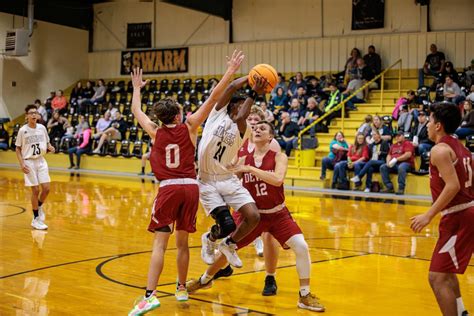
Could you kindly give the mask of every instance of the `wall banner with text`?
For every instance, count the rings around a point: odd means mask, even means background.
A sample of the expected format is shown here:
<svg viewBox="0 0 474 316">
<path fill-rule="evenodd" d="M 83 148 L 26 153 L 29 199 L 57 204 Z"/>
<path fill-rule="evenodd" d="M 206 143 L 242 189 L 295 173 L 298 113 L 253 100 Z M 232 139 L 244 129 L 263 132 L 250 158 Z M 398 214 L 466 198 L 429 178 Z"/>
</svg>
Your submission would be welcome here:
<svg viewBox="0 0 474 316">
<path fill-rule="evenodd" d="M 176 73 L 188 72 L 188 47 L 184 48 L 160 49 L 126 51 L 122 51 L 121 58 L 121 74 L 126 75 L 130 73 L 134 67 L 139 67 L 143 69 L 143 74 L 153 74 Z"/>
</svg>

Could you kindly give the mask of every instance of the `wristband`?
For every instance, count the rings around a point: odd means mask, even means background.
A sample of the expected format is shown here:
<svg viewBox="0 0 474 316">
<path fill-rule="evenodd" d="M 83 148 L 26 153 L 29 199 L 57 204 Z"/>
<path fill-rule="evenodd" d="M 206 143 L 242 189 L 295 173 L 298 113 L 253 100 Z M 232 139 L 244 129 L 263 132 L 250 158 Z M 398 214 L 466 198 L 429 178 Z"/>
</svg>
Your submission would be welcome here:
<svg viewBox="0 0 474 316">
<path fill-rule="evenodd" d="M 258 95 L 256 91 L 252 90 L 251 89 L 247 96 L 248 97 L 254 100 L 256 99 Z"/>
</svg>

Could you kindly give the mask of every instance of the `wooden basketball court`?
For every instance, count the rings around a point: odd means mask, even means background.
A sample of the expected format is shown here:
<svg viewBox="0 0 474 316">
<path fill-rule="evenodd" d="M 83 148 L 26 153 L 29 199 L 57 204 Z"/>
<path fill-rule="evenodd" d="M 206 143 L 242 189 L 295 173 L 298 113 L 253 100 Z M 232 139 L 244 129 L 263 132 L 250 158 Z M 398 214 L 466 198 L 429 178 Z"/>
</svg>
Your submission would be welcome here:
<svg viewBox="0 0 474 316">
<path fill-rule="evenodd" d="M 151 204 L 158 188 L 155 184 L 112 177 L 84 176 L 78 177 L 52 173 L 51 194 L 45 206 L 49 231 L 37 231 L 30 228 L 31 217 L 30 192 L 24 186 L 20 171 L 0 170 L 0 315 L 124 315 L 132 308 L 134 299 L 143 294 L 150 254 L 152 235 L 146 231 L 151 210 Z M 326 315 L 440 315 L 439 310 L 427 280 L 429 261 L 436 239 L 439 218 L 430 225 L 423 235 L 415 235 L 409 230 L 410 217 L 426 210 L 428 202 L 406 202 L 345 199 L 305 193 L 287 192 L 287 205 L 303 231 L 310 247 L 312 263 L 312 291 L 316 293 L 326 307 Z M 260 296 L 265 276 L 263 258 L 257 257 L 252 246 L 239 252 L 245 267 L 236 270 L 230 278 L 217 280 L 212 288 L 192 295 L 187 303 L 178 303 L 174 296 L 176 276 L 174 239 L 172 238 L 167 252 L 165 268 L 158 287 L 162 307 L 149 314 L 178 315 L 309 315 L 314 313 L 297 309 L 298 281 L 293 254 L 289 251 L 281 251 L 277 273 L 278 295 L 271 297 Z M 190 237 L 191 257 L 189 277 L 198 278 L 207 266 L 200 259 L 200 236 L 212 223 L 200 210 L 198 218 L 198 232 Z M 461 289 L 466 308 L 474 311 L 474 259 L 464 275 L 460 277 Z"/>
</svg>

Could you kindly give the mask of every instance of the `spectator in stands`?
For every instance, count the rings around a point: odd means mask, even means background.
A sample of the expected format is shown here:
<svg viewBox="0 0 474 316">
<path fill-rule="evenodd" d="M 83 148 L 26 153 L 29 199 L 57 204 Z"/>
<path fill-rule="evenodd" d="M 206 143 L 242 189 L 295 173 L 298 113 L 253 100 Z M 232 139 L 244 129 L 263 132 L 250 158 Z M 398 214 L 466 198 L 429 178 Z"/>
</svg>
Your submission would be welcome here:
<svg viewBox="0 0 474 316">
<path fill-rule="evenodd" d="M 387 193 L 394 193 L 394 187 L 389 177 L 389 173 L 398 173 L 398 189 L 396 193 L 398 195 L 403 195 L 405 189 L 407 173 L 413 169 L 414 165 L 414 148 L 411 142 L 405 139 L 404 132 L 400 131 L 396 134 L 395 139 L 396 143 L 391 146 L 390 150 L 385 163 L 380 167 L 380 171 L 385 188 L 380 192 Z"/>
<path fill-rule="evenodd" d="M 325 93 L 322 90 L 320 85 L 320 81 L 317 77 L 313 76 L 311 76 L 307 85 L 307 90 L 306 92 L 308 97 L 314 97 L 319 103 L 323 98 Z"/>
<path fill-rule="evenodd" d="M 374 74 L 374 75 L 378 75 L 381 71 L 382 67 L 381 66 L 381 60 L 380 56 L 376 53 L 375 48 L 372 44 L 368 48 L 368 52 L 363 58 L 365 62 L 366 65 L 371 69 Z"/>
<path fill-rule="evenodd" d="M 127 130 L 127 124 L 122 117 L 120 112 L 118 110 L 115 114 L 115 119 L 111 123 L 109 128 L 103 132 L 99 140 L 98 147 L 92 152 L 96 154 L 99 153 L 105 141 L 125 139 L 125 135 Z"/>
<path fill-rule="evenodd" d="M 370 144 L 374 142 L 373 132 L 377 130 L 380 134 L 382 139 L 389 142 L 392 138 L 389 128 L 384 124 L 383 123 L 381 117 L 377 115 L 373 116 L 373 121 L 372 128 L 368 136 L 367 143 Z"/>
<path fill-rule="evenodd" d="M 329 112 L 341 102 L 343 101 L 343 96 L 339 90 L 337 88 L 335 83 L 331 82 L 328 87 L 330 94 L 329 93 L 329 98 L 326 104 L 324 109 L 324 113 L 328 113 Z M 326 117 L 325 124 L 327 128 L 330 124 L 331 120 L 336 117 L 340 117 L 341 113 L 340 109 L 330 114 Z"/>
<path fill-rule="evenodd" d="M 428 121 L 428 117 L 426 112 L 420 110 L 418 117 L 417 122 L 414 126 L 411 133 L 412 143 L 415 148 L 415 152 L 420 156 L 430 151 L 434 144 L 428 137 L 427 125 Z"/>
<path fill-rule="evenodd" d="M 468 100 L 472 102 L 470 103 L 474 103 L 474 84 L 472 84 L 470 88 L 470 92 L 466 98 Z"/>
<path fill-rule="evenodd" d="M 349 83 L 346 89 L 342 92 L 344 100 L 345 99 L 346 99 L 351 95 L 361 88 L 363 85 L 363 81 L 360 79 L 354 79 L 349 82 Z M 346 102 L 346 108 L 350 110 L 357 110 L 355 104 L 360 103 L 365 103 L 364 96 L 364 92 L 365 91 L 361 90 L 360 91 L 356 93 L 356 95 Z"/>
<path fill-rule="evenodd" d="M 54 111 L 52 117 L 48 122 L 47 127 L 50 130 L 49 135 L 50 139 L 53 140 L 57 137 L 60 138 L 65 134 L 67 128 L 70 127 L 69 121 L 58 112 L 60 111 Z"/>
<path fill-rule="evenodd" d="M 298 125 L 302 128 L 303 128 L 309 125 L 319 118 L 323 113 L 322 112 L 318 107 L 318 103 L 314 97 L 310 97 L 308 100 L 307 110 L 303 111 L 301 116 L 298 122 Z M 310 134 L 313 138 L 315 135 L 316 131 L 321 131 L 321 123 L 317 123 L 316 125 L 310 128 Z"/>
<path fill-rule="evenodd" d="M 48 121 L 48 115 L 46 107 L 43 105 L 39 99 L 36 99 L 34 103 L 38 110 L 38 114 L 39 114 L 41 118 L 39 122 L 40 123 L 44 125 L 46 125 Z"/>
<path fill-rule="evenodd" d="M 113 102 L 109 102 L 108 105 L 108 106 L 104 113 L 105 115 L 105 112 L 110 112 L 111 116 L 114 117 L 115 117 L 115 114 L 118 110 L 116 106 Z M 191 106 L 192 108 L 192 105 Z"/>
<path fill-rule="evenodd" d="M 274 107 L 274 114 L 276 115 L 288 105 L 288 98 L 285 92 L 282 87 L 278 87 L 276 92 L 276 96 L 272 98 L 272 102 Z"/>
<path fill-rule="evenodd" d="M 348 149 L 348 145 L 344 138 L 344 134 L 340 131 L 335 134 L 335 135 L 329 146 L 329 152 L 328 156 L 322 159 L 322 164 L 320 180 L 324 180 L 326 176 L 326 170 L 329 169 L 333 170 L 336 163 L 342 160 L 346 160 L 347 153 Z"/>
<path fill-rule="evenodd" d="M 279 129 L 279 139 L 277 139 L 280 146 L 285 149 L 286 156 L 290 156 L 291 150 L 297 146 L 298 137 L 299 131 L 299 127 L 296 123 L 292 121 L 289 113 L 283 112 L 281 115 L 281 125 Z"/>
<path fill-rule="evenodd" d="M 297 98 L 293 98 L 291 102 L 290 107 L 288 111 L 289 117 L 290 115 L 290 120 L 295 123 L 298 123 L 301 116 L 301 106 L 299 101 Z"/>
<path fill-rule="evenodd" d="M 358 174 L 362 169 L 369 158 L 369 151 L 363 134 L 360 133 L 356 135 L 354 144 L 350 146 L 347 155 L 347 160 L 340 161 L 335 164 L 332 182 L 332 187 L 336 187 L 337 189 L 348 190 L 349 188 L 349 183 L 347 179 L 347 169 L 354 170 L 355 174 Z"/>
<path fill-rule="evenodd" d="M 50 94 L 50 96 L 46 99 L 44 103 L 46 108 L 50 115 L 51 114 L 52 116 L 53 109 L 52 111 L 51 103 L 54 98 L 56 95 L 56 91 L 51 91 Z"/>
<path fill-rule="evenodd" d="M 3 123 L 0 123 L 0 149 L 5 150 L 7 150 L 9 146 L 9 137 L 8 133 L 5 129 Z"/>
<path fill-rule="evenodd" d="M 408 115 L 410 111 L 410 107 L 414 107 L 416 100 L 416 95 L 414 91 L 413 90 L 409 90 L 406 97 L 402 97 L 398 99 L 394 108 L 392 112 L 392 117 L 394 120 L 398 120 L 398 125 L 399 129 L 406 123 L 408 119 Z M 411 117 L 410 121 L 406 124 L 411 125 Z"/>
<path fill-rule="evenodd" d="M 274 123 L 273 122 L 275 119 L 273 113 L 268 109 L 267 102 L 265 101 L 261 101 L 260 104 L 260 106 L 265 115 L 265 120 L 270 123 Z"/>
<path fill-rule="evenodd" d="M 380 133 L 377 130 L 373 132 L 374 142 L 370 144 L 368 148 L 370 159 L 363 167 L 362 169 L 354 173 L 354 177 L 350 179 L 353 183 L 354 182 L 356 187 L 360 187 L 362 184 L 361 179 L 367 174 L 366 183 L 366 189 L 363 191 L 367 193 L 371 191 L 372 183 L 372 176 L 374 172 L 378 172 L 381 166 L 386 162 L 386 158 L 389 151 L 390 147 L 387 141 L 382 140 Z"/>
<path fill-rule="evenodd" d="M 474 85 L 474 59 L 471 60 L 471 65 L 468 67 L 464 69 L 466 77 L 466 87 L 468 87 Z M 472 88 L 471 91 L 472 93 Z"/>
<path fill-rule="evenodd" d="M 351 55 L 346 62 L 344 70 L 344 85 L 347 85 L 350 80 L 354 78 L 354 77 L 357 73 L 357 59 L 362 57 L 359 49 L 357 48 L 353 48 L 351 52 Z"/>
<path fill-rule="evenodd" d="M 364 59 L 360 58 L 357 61 L 359 71 L 361 75 L 361 79 L 363 84 L 364 85 L 370 81 L 375 78 L 375 74 L 371 68 L 367 66 Z M 364 89 L 364 101 L 368 96 L 369 92 L 369 88 L 374 89 L 378 88 L 378 86 L 377 82 L 373 82 L 368 86 Z"/>
<path fill-rule="evenodd" d="M 65 134 L 61 137 L 60 144 L 60 148 L 63 148 L 63 145 L 64 143 L 67 139 L 72 140 L 74 139 L 75 129 L 74 127 L 70 126 L 66 128 L 66 130 Z"/>
<path fill-rule="evenodd" d="M 80 157 L 82 154 L 90 152 L 92 145 L 91 136 L 92 132 L 90 128 L 88 123 L 85 121 L 84 116 L 80 115 L 79 118 L 79 122 L 76 128 L 76 133 L 75 137 L 78 141 L 79 145 L 74 147 L 69 148 L 68 152 L 69 154 L 70 165 L 68 169 L 80 169 Z M 76 164 L 74 164 L 73 154 L 76 154 Z"/>
<path fill-rule="evenodd" d="M 92 81 L 87 81 L 86 83 L 86 87 L 84 88 L 82 92 L 83 92 L 82 99 L 81 101 L 90 100 L 94 94 L 94 90 Z"/>
<path fill-rule="evenodd" d="M 463 103 L 464 115 L 462 119 L 461 126 L 457 129 L 455 133 L 460 139 L 464 139 L 468 136 L 470 135 L 474 135 L 474 112 L 472 108 L 472 102 L 469 100 L 465 100 Z"/>
<path fill-rule="evenodd" d="M 67 113 L 67 107 L 66 109 L 67 104 L 67 100 L 65 96 L 63 95 L 63 91 L 61 90 L 57 90 L 55 96 L 51 102 L 51 106 L 54 112 L 55 111 L 59 111 L 61 115 Z"/>
<path fill-rule="evenodd" d="M 464 100 L 464 96 L 461 95 L 461 90 L 459 86 L 453 80 L 451 76 L 446 76 L 443 91 L 444 100 L 450 102 L 452 102 L 457 105 L 458 104 Z"/>
<path fill-rule="evenodd" d="M 284 92 L 285 96 L 287 94 L 285 93 L 288 89 L 287 84 L 286 86 L 285 77 L 280 73 L 278 73 L 278 83 L 273 89 L 271 93 L 271 97 L 272 99 L 276 97 L 278 88 L 282 88 Z"/>
<path fill-rule="evenodd" d="M 437 78 L 439 73 L 444 71 L 445 63 L 445 57 L 444 53 L 438 51 L 436 44 L 431 44 L 430 49 L 431 53 L 427 55 L 425 62 L 422 69 L 419 69 L 419 87 L 424 86 L 424 75 L 429 75 L 433 76 Z"/>
<path fill-rule="evenodd" d="M 371 116 L 370 114 L 365 117 L 364 122 L 358 129 L 356 134 L 361 134 L 365 136 L 363 137 L 367 137 L 370 134 L 371 130 L 371 126 L 373 119 L 372 114 Z"/>
<path fill-rule="evenodd" d="M 76 84 L 76 85 L 72 90 L 70 96 L 70 102 L 69 102 L 71 106 L 74 110 L 76 113 L 78 110 L 79 99 L 80 100 L 81 100 L 83 96 L 83 92 L 84 90 L 82 86 L 82 82 L 80 81 L 79 80 Z"/>
<path fill-rule="evenodd" d="M 456 84 L 460 85 L 460 82 L 458 73 L 454 67 L 452 62 L 451 61 L 447 61 L 445 64 L 445 68 L 443 72 L 439 74 L 441 83 L 444 84 L 446 76 L 451 76 L 451 77 Z"/>
<path fill-rule="evenodd" d="M 105 83 L 103 79 L 99 79 L 98 82 L 98 87 L 95 88 L 95 92 L 91 99 L 91 102 L 94 103 L 103 103 L 105 99 L 105 95 L 106 91 Z"/>
<path fill-rule="evenodd" d="M 306 108 L 308 96 L 306 95 L 306 91 L 305 86 L 299 86 L 297 90 L 297 93 L 295 97 L 296 98 L 298 99 L 300 106 L 300 110 L 304 110 Z"/>
<path fill-rule="evenodd" d="M 303 86 L 306 91 L 306 83 L 303 78 L 303 74 L 300 72 L 298 72 L 295 77 L 295 81 L 294 79 L 290 84 L 287 92 L 290 98 L 294 96 L 297 92 L 297 89 L 301 86 Z"/>
<path fill-rule="evenodd" d="M 111 121 L 111 112 L 107 111 L 106 111 L 103 117 L 98 120 L 96 126 L 96 132 L 93 136 L 94 139 L 98 139 L 103 133 L 106 130 L 110 127 Z"/>
</svg>

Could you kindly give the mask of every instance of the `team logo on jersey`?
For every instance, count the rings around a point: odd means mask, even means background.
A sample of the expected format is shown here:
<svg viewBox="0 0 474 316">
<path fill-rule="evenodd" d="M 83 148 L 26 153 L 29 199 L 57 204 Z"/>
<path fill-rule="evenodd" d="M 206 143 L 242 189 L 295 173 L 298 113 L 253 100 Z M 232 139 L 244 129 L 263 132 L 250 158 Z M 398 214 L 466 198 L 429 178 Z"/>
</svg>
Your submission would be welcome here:
<svg viewBox="0 0 474 316">
<path fill-rule="evenodd" d="M 222 139 L 223 142 L 228 145 L 231 146 L 234 144 L 236 137 L 236 133 L 232 133 L 234 132 L 231 130 L 225 130 L 225 123 L 220 125 L 219 125 L 217 129 L 215 130 L 214 135 Z"/>
</svg>

